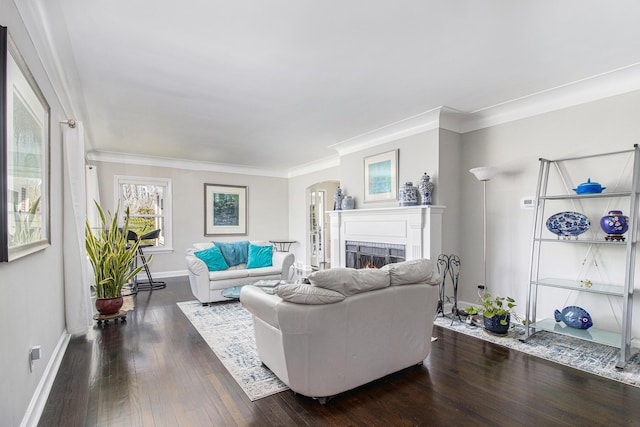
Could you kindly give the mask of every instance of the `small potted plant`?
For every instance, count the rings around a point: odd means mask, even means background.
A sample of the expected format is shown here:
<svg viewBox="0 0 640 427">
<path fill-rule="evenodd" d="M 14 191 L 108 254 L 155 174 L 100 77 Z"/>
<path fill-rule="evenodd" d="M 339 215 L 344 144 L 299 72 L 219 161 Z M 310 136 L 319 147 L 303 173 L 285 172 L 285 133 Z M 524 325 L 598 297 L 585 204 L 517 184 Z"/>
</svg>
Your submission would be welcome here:
<svg viewBox="0 0 640 427">
<path fill-rule="evenodd" d="M 511 314 L 518 321 L 519 317 L 513 308 L 516 306 L 514 298 L 509 297 L 493 296 L 489 293 L 485 293 L 480 297 L 481 308 L 470 306 L 464 310 L 469 314 L 477 314 L 482 311 L 485 329 L 494 333 L 503 335 L 507 333 L 510 325 Z"/>
<path fill-rule="evenodd" d="M 96 308 L 100 314 L 107 315 L 117 313 L 123 305 L 122 292 L 122 287 L 133 278 L 142 270 L 143 266 L 133 268 L 139 244 L 137 240 L 129 241 L 127 237 L 129 228 L 129 209 L 126 210 L 123 227 L 119 227 L 118 220 L 119 205 L 115 214 L 111 215 L 110 222 L 107 221 L 104 211 L 100 205 L 96 203 L 101 222 L 101 229 L 96 231 L 91 229 L 87 220 L 85 228 L 85 235 L 86 251 L 94 271 L 96 300 Z M 146 260 L 150 261 L 152 256 Z"/>
</svg>

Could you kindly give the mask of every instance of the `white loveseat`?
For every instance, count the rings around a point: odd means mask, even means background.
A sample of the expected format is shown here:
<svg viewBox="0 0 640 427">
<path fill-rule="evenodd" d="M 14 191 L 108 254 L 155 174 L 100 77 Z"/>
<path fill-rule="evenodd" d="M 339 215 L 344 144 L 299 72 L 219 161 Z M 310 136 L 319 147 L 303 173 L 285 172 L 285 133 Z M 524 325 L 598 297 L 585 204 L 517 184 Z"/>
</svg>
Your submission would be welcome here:
<svg viewBox="0 0 640 427">
<path fill-rule="evenodd" d="M 203 304 L 229 299 L 222 296 L 222 290 L 239 285 L 244 285 L 261 280 L 275 280 L 288 279 L 291 266 L 294 262 L 294 254 L 286 252 L 277 252 L 274 247 L 272 258 L 272 266 L 248 269 L 246 264 L 237 265 L 221 271 L 210 271 L 205 263 L 192 253 L 212 248 L 213 243 L 195 243 L 192 248 L 187 249 L 186 260 L 190 284 L 193 295 Z M 256 245 L 271 245 L 267 242 L 249 242 Z"/>
<path fill-rule="evenodd" d="M 312 285 L 279 285 L 271 296 L 258 287 L 246 286 L 241 290 L 240 302 L 253 316 L 257 351 L 262 362 L 296 393 L 319 399 L 322 404 L 329 397 L 354 388 L 408 367 L 422 363 L 429 353 L 434 319 L 438 302 L 438 285 L 440 278 L 433 268 L 433 264 L 428 258 L 387 265 L 379 270 L 357 270 L 342 268 L 320 271 L 308 275 Z"/>
</svg>

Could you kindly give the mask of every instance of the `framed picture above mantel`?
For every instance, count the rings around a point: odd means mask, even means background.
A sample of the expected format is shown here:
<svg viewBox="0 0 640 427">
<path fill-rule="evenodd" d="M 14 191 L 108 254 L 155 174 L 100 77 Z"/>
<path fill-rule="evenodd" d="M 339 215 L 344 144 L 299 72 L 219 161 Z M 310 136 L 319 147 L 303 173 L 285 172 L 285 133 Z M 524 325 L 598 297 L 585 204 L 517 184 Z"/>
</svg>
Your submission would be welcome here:
<svg viewBox="0 0 640 427">
<path fill-rule="evenodd" d="M 364 158 L 364 202 L 390 201 L 397 199 L 398 183 L 398 149 L 370 156 Z"/>
<path fill-rule="evenodd" d="M 0 110 L 0 261 L 11 261 L 50 246 L 50 179 L 49 175 L 50 127 L 50 108 L 43 94 L 9 34 L 6 27 L 0 27 Z"/>
<path fill-rule="evenodd" d="M 247 235 L 248 191 L 248 187 L 244 186 L 213 184 L 204 183 L 205 225 L 204 236 L 229 235 Z"/>
</svg>

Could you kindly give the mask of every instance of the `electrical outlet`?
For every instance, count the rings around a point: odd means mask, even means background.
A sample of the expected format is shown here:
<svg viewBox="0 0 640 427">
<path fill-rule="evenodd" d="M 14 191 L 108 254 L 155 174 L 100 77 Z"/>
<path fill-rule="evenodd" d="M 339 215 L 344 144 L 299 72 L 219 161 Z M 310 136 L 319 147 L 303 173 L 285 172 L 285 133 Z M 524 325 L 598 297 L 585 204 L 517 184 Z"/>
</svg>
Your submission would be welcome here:
<svg viewBox="0 0 640 427">
<path fill-rule="evenodd" d="M 483 290 L 485 289 L 485 285 L 483 284 L 478 284 L 477 287 L 478 289 Z"/>
<path fill-rule="evenodd" d="M 39 360 L 41 357 L 41 347 L 42 346 L 39 345 L 32 347 L 29 352 L 30 370 L 31 371 L 33 371 L 34 363 L 35 360 Z"/>
<path fill-rule="evenodd" d="M 39 345 L 31 348 L 30 352 L 30 356 L 31 360 L 39 360 L 41 357 L 41 346 Z"/>
</svg>

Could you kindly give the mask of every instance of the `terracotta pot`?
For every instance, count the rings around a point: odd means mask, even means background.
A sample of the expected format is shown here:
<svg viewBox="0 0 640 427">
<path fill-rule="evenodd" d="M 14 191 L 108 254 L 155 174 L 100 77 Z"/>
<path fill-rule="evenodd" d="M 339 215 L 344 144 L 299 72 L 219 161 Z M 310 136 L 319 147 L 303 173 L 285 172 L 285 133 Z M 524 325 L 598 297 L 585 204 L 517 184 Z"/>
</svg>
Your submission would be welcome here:
<svg viewBox="0 0 640 427">
<path fill-rule="evenodd" d="M 112 298 L 102 298 L 96 299 L 96 308 L 100 314 L 105 315 L 114 314 L 119 311 L 123 304 L 123 296 Z"/>
</svg>

